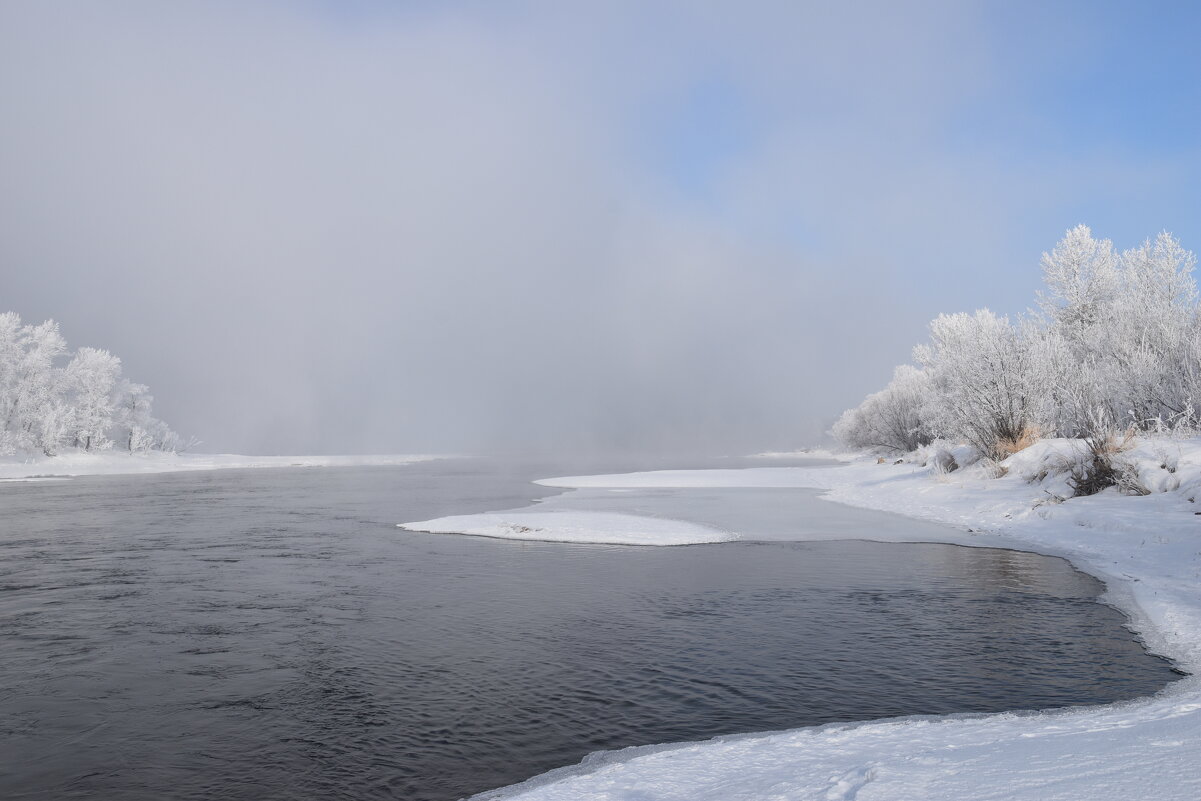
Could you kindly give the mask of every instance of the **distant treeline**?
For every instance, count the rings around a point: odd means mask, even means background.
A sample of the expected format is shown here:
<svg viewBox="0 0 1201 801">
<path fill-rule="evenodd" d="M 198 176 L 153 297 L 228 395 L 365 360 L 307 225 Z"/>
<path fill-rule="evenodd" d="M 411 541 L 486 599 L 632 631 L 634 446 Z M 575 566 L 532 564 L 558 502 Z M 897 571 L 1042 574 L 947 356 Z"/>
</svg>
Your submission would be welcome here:
<svg viewBox="0 0 1201 801">
<path fill-rule="evenodd" d="M 1057 436 L 1098 440 L 1119 431 L 1195 430 L 1201 398 L 1201 310 L 1193 270 L 1197 259 L 1167 232 L 1119 254 L 1108 240 L 1094 239 L 1088 226 L 1075 227 L 1042 261 L 1045 290 L 1038 295 L 1037 307 L 1014 321 L 986 310 L 941 316 L 930 323 L 930 341 L 914 349 L 915 366 L 900 366 L 887 386 L 841 416 L 832 431 L 845 446 L 907 453 L 940 438 L 970 444 L 984 458 L 1001 459 L 1039 437 Z"/>
<path fill-rule="evenodd" d="M 84 347 L 70 353 L 55 321 L 25 325 L 16 313 L 0 313 L 0 454 L 41 453 L 52 456 L 67 447 L 93 451 L 117 447 L 132 452 L 152 450 L 174 450 L 180 445 L 177 435 L 151 414 L 152 397 L 145 385 L 134 383 L 121 376 L 121 360 L 109 351 Z"/>
</svg>

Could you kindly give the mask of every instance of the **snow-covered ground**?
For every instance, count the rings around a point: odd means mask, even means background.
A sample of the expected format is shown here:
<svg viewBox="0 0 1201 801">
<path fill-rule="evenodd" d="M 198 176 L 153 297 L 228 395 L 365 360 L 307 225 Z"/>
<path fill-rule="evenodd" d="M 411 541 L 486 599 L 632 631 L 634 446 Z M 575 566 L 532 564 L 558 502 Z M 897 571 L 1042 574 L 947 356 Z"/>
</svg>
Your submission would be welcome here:
<svg viewBox="0 0 1201 801">
<path fill-rule="evenodd" d="M 182 454 L 159 452 L 140 453 L 68 451 L 53 457 L 0 457 L 0 481 L 54 478 L 89 475 L 112 475 L 243 468 L 364 466 L 400 465 L 440 458 L 425 455 L 333 456 L 248 456 L 229 454 Z"/>
<path fill-rule="evenodd" d="M 877 801 L 996 799 L 1123 801 L 1134 799 L 1195 801 L 1201 797 L 1201 677 L 1194 675 L 1149 698 L 1116 705 L 1039 713 L 910 718 L 731 736 L 704 742 L 646 747 L 595 755 L 582 763 L 479 797 L 512 801 L 788 801 L 803 799 Z M 871 538 L 901 540 L 918 536 L 985 546 L 1014 546 L 1064 557 L 1109 583 L 1108 600 L 1124 609 L 1152 651 L 1171 657 L 1183 670 L 1201 674 L 1201 504 L 1195 494 L 1201 483 L 1201 440 L 1142 443 L 1124 455 L 1153 494 L 1140 497 L 1118 495 L 1115 490 L 1063 502 L 1065 477 L 1055 469 L 1071 460 L 1071 443 L 1045 442 L 1009 458 L 1005 477 L 989 478 L 969 468 L 946 474 L 910 463 L 884 464 L 861 458 L 841 467 L 784 467 L 741 470 L 673 471 L 552 479 L 540 483 L 563 487 L 586 487 L 583 506 L 596 505 L 603 493 L 678 487 L 784 493 L 823 489 L 826 499 L 951 525 L 872 529 Z M 572 492 L 542 506 L 571 507 Z M 797 525 L 793 537 L 807 539 L 812 530 Z"/>
</svg>

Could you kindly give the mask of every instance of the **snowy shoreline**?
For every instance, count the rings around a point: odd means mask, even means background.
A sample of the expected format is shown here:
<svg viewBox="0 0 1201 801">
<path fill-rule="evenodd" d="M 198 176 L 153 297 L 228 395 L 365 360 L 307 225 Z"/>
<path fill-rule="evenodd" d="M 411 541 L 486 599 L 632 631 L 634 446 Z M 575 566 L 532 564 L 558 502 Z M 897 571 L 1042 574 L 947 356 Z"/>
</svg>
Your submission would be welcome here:
<svg viewBox="0 0 1201 801">
<path fill-rule="evenodd" d="M 448 457 L 429 455 L 306 456 L 249 456 L 233 454 L 205 454 L 153 452 L 143 453 L 69 451 L 53 457 L 0 457 L 0 482 L 21 482 L 60 479 L 79 476 L 147 474 L 208 470 L 299 467 L 384 466 L 409 464 Z"/>
<path fill-rule="evenodd" d="M 1150 650 L 1172 659 L 1189 675 L 1156 695 L 1112 705 L 1028 713 L 887 719 L 765 733 L 735 734 L 702 742 L 658 745 L 594 754 L 581 763 L 475 797 L 479 801 L 762 801 L 766 799 L 957 800 L 973 798 L 1116 801 L 1144 797 L 1190 801 L 1201 796 L 1201 523 L 1187 486 L 1136 498 L 1112 493 L 1046 504 L 1055 476 L 1032 481 L 1026 470 L 1039 451 L 1014 459 L 1009 476 L 993 480 L 968 470 L 941 476 L 934 468 L 857 458 L 840 467 L 788 467 L 709 471 L 676 471 L 546 479 L 539 484 L 597 491 L 640 488 L 792 487 L 823 490 L 825 500 L 954 526 L 945 541 L 987 547 L 1010 547 L 1061 557 L 1107 583 L 1106 601 L 1123 610 Z M 1201 462 L 1201 445 L 1191 441 L 1184 444 L 1179 473 L 1187 478 Z M 907 541 L 903 531 L 888 540 Z"/>
</svg>

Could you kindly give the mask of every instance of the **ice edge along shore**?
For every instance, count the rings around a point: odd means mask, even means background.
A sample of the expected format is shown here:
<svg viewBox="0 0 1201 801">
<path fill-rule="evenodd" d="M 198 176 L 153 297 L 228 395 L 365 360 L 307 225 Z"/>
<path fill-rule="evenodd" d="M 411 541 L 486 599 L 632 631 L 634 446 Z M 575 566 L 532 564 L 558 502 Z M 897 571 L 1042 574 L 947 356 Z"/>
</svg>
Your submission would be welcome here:
<svg viewBox="0 0 1201 801">
<path fill-rule="evenodd" d="M 987 547 L 1014 547 L 1062 557 L 1107 582 L 1106 600 L 1122 609 L 1151 650 L 1172 659 L 1191 676 L 1150 697 L 1107 706 L 984 715 L 904 718 L 830 725 L 770 733 L 733 735 L 702 742 L 670 744 L 595 754 L 578 764 L 477 796 L 476 801 L 774 801 L 800 799 L 879 801 L 995 799 L 1126 801 L 1132 798 L 1201 799 L 1201 675 L 1201 521 L 1185 490 L 1131 498 L 1111 492 L 1061 503 L 1042 503 L 1055 476 L 1032 480 L 1038 461 L 1063 444 L 1052 443 L 1011 459 L 1009 476 L 997 479 L 969 471 L 948 475 L 909 464 L 878 464 L 862 457 L 840 467 L 772 467 L 731 470 L 672 471 L 548 479 L 537 483 L 564 488 L 804 488 L 825 490 L 827 500 L 948 524 L 959 530 L 947 540 Z M 1180 443 L 1180 468 L 1186 475 L 1201 463 L 1201 442 Z M 542 530 L 529 539 L 550 539 L 555 532 Z"/>
</svg>

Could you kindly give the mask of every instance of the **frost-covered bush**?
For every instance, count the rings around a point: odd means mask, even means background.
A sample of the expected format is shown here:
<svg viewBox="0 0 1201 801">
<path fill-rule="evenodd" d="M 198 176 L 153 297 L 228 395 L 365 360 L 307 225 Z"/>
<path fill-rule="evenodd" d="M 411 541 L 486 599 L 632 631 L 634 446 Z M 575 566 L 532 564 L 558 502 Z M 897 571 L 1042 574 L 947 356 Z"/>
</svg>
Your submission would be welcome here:
<svg viewBox="0 0 1201 801">
<path fill-rule="evenodd" d="M 24 325 L 16 313 L 0 313 L 0 454 L 39 452 L 53 456 L 62 446 L 101 451 L 117 444 L 131 451 L 173 448 L 178 439 L 166 425 L 152 416 L 146 387 L 121 378 L 121 359 L 105 350 L 82 347 L 68 357 L 66 344 L 55 322 L 49 321 L 36 325 Z"/>
<path fill-rule="evenodd" d="M 918 368 L 904 368 L 885 389 L 844 414 L 832 432 L 848 447 L 909 451 L 937 437 L 967 443 L 985 458 L 999 462 L 1044 437 L 1076 438 L 1087 443 L 1095 481 L 1081 474 L 1081 489 L 1122 478 L 1108 469 L 1109 443 L 1120 433 L 1196 433 L 1201 402 L 1201 316 L 1193 273 L 1197 259 L 1167 232 L 1121 253 L 1082 225 L 1071 230 L 1042 260 L 1045 289 L 1038 294 L 1038 308 L 1014 321 L 986 310 L 940 316 L 930 324 L 930 340 L 913 351 Z"/>
<path fill-rule="evenodd" d="M 915 357 L 930 378 L 930 390 L 922 410 L 923 423 L 940 437 L 964 440 L 988 458 L 999 460 L 1015 451 L 1019 442 L 1029 439 L 1038 425 L 1043 396 L 1038 357 L 1037 331 L 1031 323 L 1015 325 L 985 309 L 972 314 L 941 315 L 931 323 L 931 343 L 915 348 Z"/>
<path fill-rule="evenodd" d="M 1055 502 L 1071 497 L 1092 495 L 1111 489 L 1124 495 L 1145 495 L 1157 492 L 1175 492 L 1201 480 L 1201 464 L 1186 462 L 1174 472 L 1169 472 L 1162 457 L 1164 446 L 1170 446 L 1179 453 L 1177 445 L 1186 444 L 1191 454 L 1201 454 L 1201 439 L 1184 443 L 1168 442 L 1157 437 L 1137 437 L 1128 432 L 1103 442 L 1061 438 L 1044 440 L 1003 462 L 1010 472 L 1028 483 L 1040 484 L 1045 494 L 1059 499 Z"/>
<path fill-rule="evenodd" d="M 1128 430 L 1120 436 L 1112 431 L 1098 429 L 1095 433 L 1083 439 L 1082 457 L 1072 466 L 1068 482 L 1075 496 L 1089 496 L 1113 486 L 1125 494 L 1144 495 L 1149 492 L 1139 479 L 1136 466 L 1119 455 L 1133 447 L 1133 430 Z"/>
<path fill-rule="evenodd" d="M 906 453 L 930 442 L 932 438 L 927 426 L 923 422 L 921 410 L 929 391 L 929 380 L 925 372 L 903 364 L 895 369 L 893 379 L 885 389 L 869 396 L 856 408 L 846 411 L 834 425 L 833 432 L 840 441 L 849 447 L 860 449 L 892 451 Z"/>
<path fill-rule="evenodd" d="M 920 466 L 929 467 L 937 474 L 944 474 L 953 472 L 971 464 L 975 461 L 975 451 L 968 446 L 957 446 L 953 443 L 939 439 L 918 448 L 913 452 L 912 461 Z"/>
</svg>

